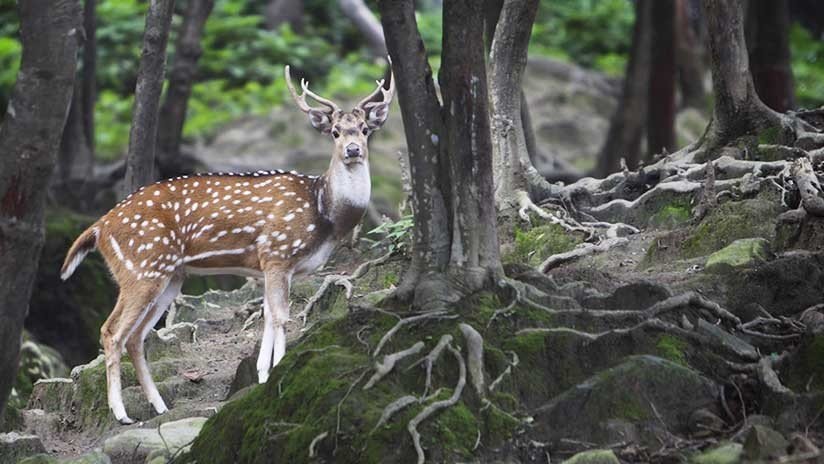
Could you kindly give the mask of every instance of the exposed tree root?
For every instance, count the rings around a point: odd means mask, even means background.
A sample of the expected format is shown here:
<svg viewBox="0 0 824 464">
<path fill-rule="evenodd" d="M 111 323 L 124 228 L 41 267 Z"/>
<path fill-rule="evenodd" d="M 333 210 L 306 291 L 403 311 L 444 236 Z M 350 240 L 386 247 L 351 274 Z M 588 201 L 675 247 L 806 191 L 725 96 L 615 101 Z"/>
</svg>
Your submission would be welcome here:
<svg viewBox="0 0 824 464">
<path fill-rule="evenodd" d="M 312 458 L 316 456 L 315 448 L 317 444 L 328 436 L 328 432 L 322 432 L 315 437 L 311 442 L 309 446 L 308 453 L 309 457 Z"/>
<path fill-rule="evenodd" d="M 606 251 L 614 247 L 626 244 L 628 239 L 621 237 L 613 237 L 604 240 L 597 244 L 586 243 L 581 245 L 570 251 L 553 255 L 547 258 L 538 268 L 543 272 L 547 272 L 552 269 L 566 263 L 573 261 L 577 259 L 597 253 Z"/>
<path fill-rule="evenodd" d="M 392 370 L 397 362 L 407 357 L 418 353 L 423 349 L 424 345 L 423 341 L 419 341 L 410 347 L 404 350 L 384 356 L 383 361 L 375 364 L 376 371 L 364 386 L 362 389 L 367 390 L 373 386 Z"/>
<path fill-rule="evenodd" d="M 468 370 L 474 387 L 480 398 L 484 398 L 486 393 L 483 364 L 483 337 L 470 325 L 462 322 L 459 327 L 467 343 Z"/>
<path fill-rule="evenodd" d="M 397 324 L 390 329 L 380 340 L 373 353 L 373 357 L 377 357 L 385 344 L 390 340 L 393 335 L 405 325 L 427 319 L 453 319 L 457 317 L 457 315 L 450 314 L 446 311 L 436 311 L 434 312 L 429 312 L 399 320 Z"/>
<path fill-rule="evenodd" d="M 444 334 L 434 348 L 423 358 L 410 366 L 408 370 L 422 362 L 423 362 L 426 370 L 426 376 L 424 392 L 421 396 L 422 398 L 426 397 L 431 387 L 431 374 L 433 366 L 440 356 L 442 352 L 451 342 L 453 338 L 451 334 Z"/>
<path fill-rule="evenodd" d="M 450 345 L 446 346 L 455 357 L 459 364 L 459 379 L 451 397 L 445 400 L 437 401 L 430 404 L 411 420 L 407 425 L 407 429 L 412 437 L 414 446 L 418 457 L 417 464 L 423 464 L 425 461 L 425 455 L 420 442 L 420 434 L 417 429 L 417 426 L 433 414 L 440 410 L 450 407 L 457 403 L 462 393 L 466 383 L 466 366 L 461 353 Z"/>
<path fill-rule="evenodd" d="M 367 369 L 364 369 L 358 377 L 352 382 L 347 390 L 346 394 L 341 399 L 338 403 L 336 409 L 336 427 L 334 439 L 334 449 L 333 454 L 336 453 L 338 446 L 338 438 L 340 434 L 341 416 L 341 410 L 343 404 L 351 393 L 354 388 L 363 378 L 368 371 Z"/>
<path fill-rule="evenodd" d="M 385 407 L 378 422 L 377 423 L 370 433 L 374 433 L 378 429 L 389 421 L 394 414 L 404 409 L 412 404 L 418 403 L 420 399 L 412 395 L 407 395 L 397 399 Z"/>
<path fill-rule="evenodd" d="M 346 288 L 346 298 L 350 299 L 352 295 L 353 285 L 351 281 L 363 276 L 372 266 L 376 266 L 384 263 L 390 259 L 394 252 L 390 251 L 384 255 L 373 260 L 367 261 L 358 266 L 354 272 L 349 276 L 337 274 L 327 275 L 319 288 L 312 297 L 310 297 L 303 310 L 295 316 L 301 318 L 303 325 L 306 325 L 307 318 L 313 307 L 326 293 L 332 284 Z"/>
<path fill-rule="evenodd" d="M 819 217 L 824 216 L 824 193 L 811 164 L 810 159 L 806 158 L 800 158 L 794 162 L 791 168 L 791 173 L 798 187 L 801 198 L 801 203 L 804 209 L 808 214 Z"/>
<path fill-rule="evenodd" d="M 669 312 L 684 307 L 694 306 L 699 307 L 708 311 L 717 317 L 732 323 L 737 327 L 741 325 L 741 319 L 715 303 L 694 292 L 686 292 L 686 293 L 668 298 L 655 304 L 649 308 L 643 311 L 648 317 L 656 317 L 664 313 Z"/>
<path fill-rule="evenodd" d="M 519 358 L 517 354 L 513 351 L 508 351 L 512 355 L 512 359 L 506 369 L 494 380 L 490 384 L 488 388 L 489 392 L 493 392 L 497 387 L 503 380 L 505 376 L 512 374 L 512 368 L 516 367 L 519 363 Z"/>
</svg>

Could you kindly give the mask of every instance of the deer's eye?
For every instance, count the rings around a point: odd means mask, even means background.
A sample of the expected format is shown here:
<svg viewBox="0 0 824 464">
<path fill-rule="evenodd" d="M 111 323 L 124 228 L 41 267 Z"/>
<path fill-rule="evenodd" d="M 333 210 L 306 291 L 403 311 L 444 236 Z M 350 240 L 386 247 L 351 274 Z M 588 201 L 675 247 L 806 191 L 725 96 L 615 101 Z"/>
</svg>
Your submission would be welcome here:
<svg viewBox="0 0 824 464">
<path fill-rule="evenodd" d="M 334 130 L 333 129 L 332 134 L 334 138 L 339 138 L 340 136 L 340 132 L 336 130 Z"/>
<path fill-rule="evenodd" d="M 362 129 L 362 133 L 364 136 L 368 135 L 369 131 L 367 127 L 365 127 Z"/>
</svg>

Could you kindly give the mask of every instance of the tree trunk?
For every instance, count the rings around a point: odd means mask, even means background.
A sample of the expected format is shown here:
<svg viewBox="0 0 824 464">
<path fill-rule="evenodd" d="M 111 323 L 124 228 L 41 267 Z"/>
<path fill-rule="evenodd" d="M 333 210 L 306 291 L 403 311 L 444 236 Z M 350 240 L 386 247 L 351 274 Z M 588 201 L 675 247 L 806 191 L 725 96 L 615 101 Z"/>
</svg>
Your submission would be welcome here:
<svg viewBox="0 0 824 464">
<path fill-rule="evenodd" d="M 528 145 L 522 117 L 522 80 L 527 60 L 527 49 L 533 23 L 537 13 L 538 2 L 534 0 L 505 0 L 501 6 L 499 15 L 487 15 L 487 20 L 496 22 L 492 29 L 492 39 L 489 56 L 489 86 L 494 169 L 496 182 L 495 189 L 495 199 L 499 211 L 509 211 L 520 206 L 518 202 L 518 192 L 528 193 L 528 182 L 524 174 L 524 163 L 530 163 Z"/>
<path fill-rule="evenodd" d="M 427 274 L 443 272 L 449 259 L 450 233 L 448 196 L 449 192 L 449 178 L 441 142 L 444 137 L 441 109 L 423 41 L 418 31 L 413 0 L 382 0 L 378 3 L 383 27 L 386 32 L 386 45 L 392 58 L 397 91 L 408 149 L 412 195 L 411 203 L 414 220 L 411 263 L 396 291 L 396 297 L 402 301 L 414 298 L 420 277 Z"/>
<path fill-rule="evenodd" d="M 678 83 L 681 94 L 681 106 L 703 110 L 707 108 L 707 103 L 704 79 L 706 73 L 705 62 L 705 36 L 700 15 L 700 3 L 696 0 L 676 0 L 676 59 L 678 74 Z"/>
<path fill-rule="evenodd" d="M 634 170 L 640 160 L 641 140 L 646 119 L 651 60 L 651 9 L 653 0 L 638 0 L 635 5 L 636 13 L 631 49 L 626 69 L 622 92 L 617 108 L 612 117 L 609 129 L 599 159 L 595 174 L 599 177 L 604 177 L 620 168 L 620 159 L 624 158 L 629 168 Z"/>
<path fill-rule="evenodd" d="M 465 290 L 473 291 L 498 281 L 503 275 L 499 254 L 497 235 L 497 216 L 495 206 L 489 199 L 494 197 L 492 156 L 485 59 L 483 49 L 484 22 L 483 9 L 477 7 L 472 0 L 450 0 L 444 3 L 443 22 L 443 43 L 441 80 L 447 137 L 446 148 L 449 154 L 452 206 L 452 231 L 449 275 L 459 280 Z M 512 94 L 516 117 L 520 120 L 520 78 Z M 506 1 L 501 16 L 507 15 Z M 513 15 L 522 10 L 513 7 Z M 525 64 L 525 46 L 522 58 Z M 525 33 L 528 42 L 529 31 Z"/>
<path fill-rule="evenodd" d="M 81 17 L 80 5 L 77 0 L 26 0 L 18 3 L 23 51 L 20 71 L 9 102 L 5 119 L 0 129 L 0 243 L 0 373 L 0 418 L 16 376 L 21 334 L 44 237 L 43 225 L 47 186 L 54 167 L 61 136 L 73 92 Z"/>
<path fill-rule="evenodd" d="M 705 144 L 705 156 L 711 158 L 717 155 L 717 149 L 743 136 L 764 134 L 768 135 L 768 143 L 791 143 L 794 138 L 794 131 L 783 120 L 781 116 L 770 109 L 761 101 L 756 93 L 750 72 L 742 19 L 743 13 L 741 0 L 703 0 L 704 13 L 707 23 L 715 104 L 713 112 L 714 116 L 709 129 Z"/>
<path fill-rule="evenodd" d="M 647 159 L 652 160 L 654 156 L 664 151 L 671 152 L 675 150 L 675 78 L 676 74 L 675 57 L 675 7 L 674 0 L 656 0 L 652 2 L 651 60 L 652 66 L 650 70 L 647 122 Z"/>
<path fill-rule="evenodd" d="M 174 59 L 169 75 L 169 82 L 165 99 L 160 112 L 157 143 L 158 151 L 158 164 L 163 178 L 184 174 L 185 168 L 180 161 L 180 149 L 188 102 L 198 69 L 198 61 L 202 53 L 201 40 L 206 22 L 214 5 L 214 0 L 189 0 L 177 40 Z"/>
<path fill-rule="evenodd" d="M 95 132 L 94 115 L 97 95 L 96 64 L 96 4 L 97 0 L 85 0 L 83 21 L 85 36 L 83 44 L 82 59 L 82 95 L 81 100 L 82 116 L 85 139 L 90 152 L 93 156 L 95 149 Z"/>
<path fill-rule="evenodd" d="M 303 32 L 303 21 L 304 9 L 303 0 L 270 0 L 264 8 L 263 14 L 266 27 L 273 30 L 278 28 L 282 24 L 286 23 L 290 25 L 291 29 L 296 32 Z"/>
<path fill-rule="evenodd" d="M 83 91 L 83 86 L 80 80 L 75 82 L 73 94 L 67 119 L 62 135 L 58 160 L 58 170 L 63 187 L 83 183 L 91 177 L 93 168 L 93 154 L 89 147 L 84 124 Z"/>
<path fill-rule="evenodd" d="M 173 10 L 174 0 L 151 0 L 146 20 L 142 51 L 135 92 L 135 99 L 126 164 L 126 171 L 124 187 L 124 196 L 153 181 L 154 177 L 153 169 L 154 165 L 158 118 L 158 111 L 164 76 L 166 56 L 166 49 Z"/>
<path fill-rule="evenodd" d="M 362 0 L 339 0 L 340 7 L 344 15 L 352 22 L 365 38 L 370 49 L 375 56 L 381 57 L 385 57 L 387 52 L 383 30 L 380 23 L 372 12 Z"/>
<path fill-rule="evenodd" d="M 789 43 L 789 32 L 790 24 L 788 0 L 749 0 L 748 7 L 746 29 L 746 40 L 749 51 L 749 57 L 753 80 L 757 94 L 767 106 L 778 112 L 785 112 L 795 107 L 793 77 L 791 65 L 791 55 Z"/>
</svg>

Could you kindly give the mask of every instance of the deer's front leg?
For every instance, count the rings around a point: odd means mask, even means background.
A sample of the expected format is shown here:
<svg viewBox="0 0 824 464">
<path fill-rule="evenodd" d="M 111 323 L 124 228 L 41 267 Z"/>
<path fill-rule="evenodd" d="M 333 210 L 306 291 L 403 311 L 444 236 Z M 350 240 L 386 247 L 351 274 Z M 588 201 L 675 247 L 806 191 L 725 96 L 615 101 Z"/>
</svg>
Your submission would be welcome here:
<svg viewBox="0 0 824 464">
<path fill-rule="evenodd" d="M 290 281 L 290 274 L 280 271 L 265 271 L 264 326 L 263 337 L 257 364 L 259 383 L 264 383 L 268 380 L 270 368 L 278 364 L 285 354 L 286 341 L 285 326 L 289 319 L 289 309 L 288 300 Z"/>
</svg>

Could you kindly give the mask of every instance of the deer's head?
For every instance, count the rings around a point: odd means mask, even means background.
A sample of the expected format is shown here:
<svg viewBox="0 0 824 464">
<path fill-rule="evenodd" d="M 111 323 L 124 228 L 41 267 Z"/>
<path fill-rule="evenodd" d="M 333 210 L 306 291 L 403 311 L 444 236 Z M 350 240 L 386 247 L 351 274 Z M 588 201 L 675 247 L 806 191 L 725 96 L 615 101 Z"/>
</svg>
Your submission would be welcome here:
<svg viewBox="0 0 824 464">
<path fill-rule="evenodd" d="M 320 96 L 309 90 L 307 81 L 301 79 L 302 94 L 298 94 L 292 83 L 288 64 L 285 68 L 285 75 L 287 86 L 297 106 L 307 115 L 312 126 L 320 132 L 331 136 L 335 145 L 334 157 L 346 165 L 362 163 L 368 159 L 368 137 L 382 126 L 387 119 L 389 106 L 394 94 L 395 82 L 394 75 L 390 74 L 390 86 L 388 90 L 383 88 L 384 80 L 377 81 L 377 89 L 362 100 L 349 112 L 341 110 L 339 106 L 333 102 Z M 307 95 L 323 106 L 313 107 L 308 105 L 306 101 Z"/>
</svg>

